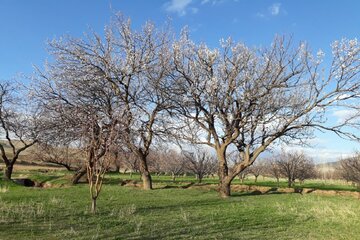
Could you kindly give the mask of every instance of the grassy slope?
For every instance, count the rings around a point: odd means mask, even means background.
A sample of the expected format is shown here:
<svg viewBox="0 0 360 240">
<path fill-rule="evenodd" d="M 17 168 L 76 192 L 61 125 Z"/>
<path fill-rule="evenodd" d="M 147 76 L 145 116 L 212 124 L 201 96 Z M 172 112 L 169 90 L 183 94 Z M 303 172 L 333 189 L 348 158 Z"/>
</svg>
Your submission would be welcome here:
<svg viewBox="0 0 360 240">
<path fill-rule="evenodd" d="M 110 175 L 111 183 L 105 186 L 98 202 L 98 214 L 94 216 L 88 212 L 89 206 L 89 198 L 88 189 L 86 184 L 70 187 L 46 189 L 26 188 L 14 185 L 6 186 L 0 181 L 0 195 L 0 239 L 137 239 L 356 239 L 360 234 L 360 200 L 352 198 L 294 194 L 248 195 L 244 193 L 237 193 L 232 197 L 226 200 L 219 199 L 217 193 L 212 190 L 208 191 L 196 189 L 157 189 L 153 191 L 144 191 L 127 187 L 121 187 L 116 183 L 119 178 L 115 175 Z M 167 184 L 167 179 L 160 183 L 161 176 L 157 184 Z M 45 176 L 37 176 L 37 178 L 45 179 Z M 53 181 L 59 181 L 50 176 Z"/>
</svg>

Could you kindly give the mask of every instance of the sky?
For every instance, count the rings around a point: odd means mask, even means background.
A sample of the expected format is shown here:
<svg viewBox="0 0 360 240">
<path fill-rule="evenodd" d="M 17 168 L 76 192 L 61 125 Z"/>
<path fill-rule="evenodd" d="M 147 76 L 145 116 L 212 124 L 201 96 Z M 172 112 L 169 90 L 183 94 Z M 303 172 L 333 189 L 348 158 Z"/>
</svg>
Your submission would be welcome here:
<svg viewBox="0 0 360 240">
<path fill-rule="evenodd" d="M 331 42 L 343 38 L 351 39 L 358 37 L 360 28 L 360 1 L 356 0 L 337 1 L 333 0 L 289 0 L 285 1 L 259 0 L 64 0 L 60 1 L 52 0 L 0 0 L 0 81 L 23 78 L 32 74 L 34 66 L 41 66 L 49 57 L 46 50 L 46 41 L 66 35 L 80 37 L 91 30 L 102 33 L 106 24 L 108 24 L 113 14 L 120 11 L 126 16 L 131 18 L 134 27 L 138 28 L 149 20 L 161 27 L 168 20 L 177 33 L 186 25 L 190 30 L 191 38 L 198 42 L 203 42 L 212 47 L 219 47 L 219 39 L 230 37 L 237 41 L 243 42 L 250 46 L 268 46 L 271 42 L 275 35 L 282 35 L 291 36 L 295 42 L 306 41 L 314 52 L 321 48 L 327 56 L 331 55 L 330 46 Z M 287 147 L 293 149 L 302 150 L 318 162 L 334 161 L 342 157 L 346 157 L 360 147 L 358 143 L 343 140 L 330 133 L 316 133 L 316 137 L 310 141 L 312 148 Z M 342 112 L 334 112 L 331 117 L 336 119 L 342 116 Z"/>
</svg>

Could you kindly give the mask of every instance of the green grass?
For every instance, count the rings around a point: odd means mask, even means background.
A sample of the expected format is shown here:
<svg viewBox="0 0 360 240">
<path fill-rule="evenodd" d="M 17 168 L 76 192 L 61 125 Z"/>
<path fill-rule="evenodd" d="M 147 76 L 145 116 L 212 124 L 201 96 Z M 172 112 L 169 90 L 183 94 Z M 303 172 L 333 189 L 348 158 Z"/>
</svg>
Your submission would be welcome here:
<svg viewBox="0 0 360 240">
<path fill-rule="evenodd" d="M 98 201 L 98 212 L 95 216 L 89 212 L 89 194 L 87 184 L 57 188 L 26 188 L 10 183 L 0 182 L 0 239 L 357 239 L 360 234 L 360 200 L 351 197 L 290 194 L 276 194 L 254 195 L 246 193 L 234 193 L 231 198 L 224 200 L 219 198 L 217 192 L 213 190 L 171 188 L 167 189 L 156 189 L 152 191 L 143 191 L 139 189 L 119 186 L 120 178 L 125 178 L 129 176 L 110 174 Z M 65 172 L 31 173 L 23 173 L 45 181 L 47 175 L 50 182 L 63 181 Z M 179 182 L 171 183 L 170 178 L 166 176 L 155 177 L 155 187 L 161 187 L 169 184 L 178 185 L 195 180 L 190 177 L 179 178 Z M 213 179 L 207 179 L 211 184 Z M 132 179 L 138 179 L 137 175 Z"/>
</svg>

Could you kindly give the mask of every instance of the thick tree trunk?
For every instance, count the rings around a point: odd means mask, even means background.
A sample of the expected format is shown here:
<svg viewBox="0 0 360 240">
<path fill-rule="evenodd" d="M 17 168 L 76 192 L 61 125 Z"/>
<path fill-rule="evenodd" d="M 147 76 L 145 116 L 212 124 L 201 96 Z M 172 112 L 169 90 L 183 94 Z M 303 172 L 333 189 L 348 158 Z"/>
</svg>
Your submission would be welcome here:
<svg viewBox="0 0 360 240">
<path fill-rule="evenodd" d="M 152 188 L 152 180 L 151 175 L 148 169 L 146 156 L 144 155 L 142 155 L 140 161 L 140 168 L 141 176 L 143 183 L 143 189 L 146 190 L 151 190 Z"/>
<path fill-rule="evenodd" d="M 6 180 L 11 180 L 13 169 L 13 164 L 9 164 L 5 166 L 3 179 Z"/>
<path fill-rule="evenodd" d="M 277 187 L 281 186 L 280 185 L 279 182 L 279 178 L 275 178 L 277 179 Z"/>
<path fill-rule="evenodd" d="M 72 184 L 74 184 L 74 185 L 79 183 L 79 181 L 83 175 L 84 176 L 86 173 L 86 169 L 84 168 L 79 169 L 73 176 L 72 179 Z"/>
<path fill-rule="evenodd" d="M 231 181 L 226 181 L 228 180 L 222 181 L 220 179 L 219 192 L 221 198 L 226 198 L 230 197 L 231 193 Z"/>
<path fill-rule="evenodd" d="M 255 176 L 255 184 L 257 181 L 258 176 Z"/>
<path fill-rule="evenodd" d="M 220 148 L 221 149 L 217 149 L 217 155 L 219 163 L 219 167 L 218 170 L 220 183 L 219 184 L 219 194 L 221 198 L 227 198 L 230 196 L 231 192 L 230 186 L 231 182 L 228 175 L 229 173 L 225 155 L 226 153 L 226 149 Z"/>
<path fill-rule="evenodd" d="M 172 181 L 175 182 L 176 180 L 176 176 L 173 172 L 172 174 Z"/>
</svg>

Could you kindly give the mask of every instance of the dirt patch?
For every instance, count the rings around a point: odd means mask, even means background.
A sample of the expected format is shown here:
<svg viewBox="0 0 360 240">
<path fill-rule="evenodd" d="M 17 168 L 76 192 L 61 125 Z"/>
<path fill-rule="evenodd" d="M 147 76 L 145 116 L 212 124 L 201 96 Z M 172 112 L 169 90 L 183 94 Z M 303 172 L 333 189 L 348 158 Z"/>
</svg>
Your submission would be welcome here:
<svg viewBox="0 0 360 240">
<path fill-rule="evenodd" d="M 120 185 L 121 186 L 126 186 L 135 187 L 139 188 L 142 187 L 142 183 L 138 182 L 140 181 L 132 180 L 121 180 Z"/>
<path fill-rule="evenodd" d="M 216 190 L 218 189 L 218 185 L 214 184 L 195 184 L 193 185 L 188 187 L 188 189 L 194 189 L 209 190 L 207 191 L 212 190 Z"/>
<path fill-rule="evenodd" d="M 329 196 L 348 196 L 355 197 L 360 199 L 360 192 L 343 191 L 327 190 L 319 190 L 308 188 L 288 188 L 268 187 L 260 186 L 238 185 L 232 185 L 230 189 L 234 192 L 247 192 L 255 195 L 266 194 L 296 193 L 303 194 L 315 194 Z M 195 184 L 189 187 L 190 188 L 208 190 L 218 189 L 218 184 L 203 184 L 201 185 Z"/>
<path fill-rule="evenodd" d="M 344 191 L 326 190 L 315 190 L 310 193 L 319 195 L 334 196 L 346 196 L 355 197 L 360 199 L 360 193 L 358 192 Z"/>
</svg>

